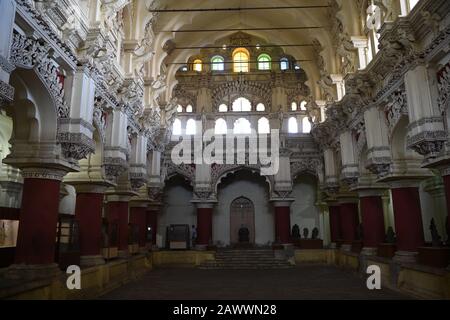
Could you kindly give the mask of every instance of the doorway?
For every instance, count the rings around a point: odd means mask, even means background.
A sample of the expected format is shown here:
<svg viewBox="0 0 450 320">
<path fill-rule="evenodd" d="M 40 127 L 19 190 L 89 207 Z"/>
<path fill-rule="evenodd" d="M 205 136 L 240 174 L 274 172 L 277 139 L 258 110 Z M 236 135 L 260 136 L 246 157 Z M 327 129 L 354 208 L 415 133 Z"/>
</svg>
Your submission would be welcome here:
<svg viewBox="0 0 450 320">
<path fill-rule="evenodd" d="M 249 231 L 249 243 L 254 245 L 255 241 L 255 218 L 254 205 L 252 201 L 247 198 L 243 197 L 239 197 L 231 203 L 230 212 L 230 241 L 231 245 L 239 243 L 239 231 L 242 227 L 246 227 Z"/>
</svg>

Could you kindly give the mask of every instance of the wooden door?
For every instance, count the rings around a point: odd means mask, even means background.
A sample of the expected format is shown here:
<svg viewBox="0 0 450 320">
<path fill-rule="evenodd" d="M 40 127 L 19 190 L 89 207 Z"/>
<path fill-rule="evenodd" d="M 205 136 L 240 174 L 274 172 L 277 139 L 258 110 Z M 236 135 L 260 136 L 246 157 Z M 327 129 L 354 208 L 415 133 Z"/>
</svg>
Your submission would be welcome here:
<svg viewBox="0 0 450 320">
<path fill-rule="evenodd" d="M 239 243 L 239 231 L 242 226 L 247 227 L 249 231 L 249 235 L 250 243 L 255 244 L 255 219 L 254 206 L 252 201 L 243 197 L 241 197 L 234 200 L 231 205 L 230 212 L 230 243 L 235 244 Z"/>
</svg>

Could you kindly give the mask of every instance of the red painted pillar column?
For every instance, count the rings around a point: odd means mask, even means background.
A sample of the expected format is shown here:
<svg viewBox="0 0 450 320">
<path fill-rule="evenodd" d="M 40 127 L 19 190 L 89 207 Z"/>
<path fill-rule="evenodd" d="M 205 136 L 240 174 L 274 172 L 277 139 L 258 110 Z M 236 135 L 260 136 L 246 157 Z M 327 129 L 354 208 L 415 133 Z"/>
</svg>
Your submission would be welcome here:
<svg viewBox="0 0 450 320">
<path fill-rule="evenodd" d="M 118 251 L 119 257 L 123 257 L 125 258 L 129 256 L 128 247 L 128 232 L 129 214 L 129 210 L 128 205 L 129 197 L 112 196 L 108 196 L 107 211 L 107 217 L 109 222 L 117 224 L 118 228 L 118 233 L 117 237 L 118 241 Z"/>
<path fill-rule="evenodd" d="M 360 202 L 362 222 L 363 232 L 363 253 L 372 255 L 376 254 L 378 244 L 384 242 L 385 234 L 384 214 L 383 209 L 382 197 L 380 193 L 381 191 L 360 191 Z"/>
<path fill-rule="evenodd" d="M 11 266 L 10 270 L 12 276 L 17 269 L 18 276 L 42 277 L 54 275 L 60 272 L 58 267 L 55 263 L 55 244 L 59 205 L 60 185 L 63 177 L 66 173 L 65 171 L 48 169 L 32 168 L 27 168 L 22 170 L 22 174 L 24 178 L 22 198 L 22 204 L 20 212 L 20 218 L 15 256 L 15 265 Z"/>
<path fill-rule="evenodd" d="M 340 222 L 340 207 L 338 204 L 334 204 L 329 206 L 329 213 L 330 231 L 330 235 L 331 241 L 334 247 L 335 247 L 337 242 L 341 239 Z"/>
<path fill-rule="evenodd" d="M 397 250 L 395 259 L 399 261 L 410 262 L 416 262 L 418 247 L 424 246 L 424 237 L 419 188 L 415 186 L 401 186 L 391 188 L 394 213 L 395 227 L 397 238 Z"/>
<path fill-rule="evenodd" d="M 212 240 L 212 222 L 213 208 L 213 204 L 207 203 L 197 203 L 197 234 L 196 245 L 200 248 L 205 248 L 209 245 Z"/>
<path fill-rule="evenodd" d="M 105 262 L 101 254 L 102 246 L 102 217 L 104 193 L 107 187 L 86 184 L 88 185 L 76 185 L 77 194 L 75 214 L 79 225 L 80 255 L 81 255 L 80 264 L 85 267 L 104 264 Z"/>
<path fill-rule="evenodd" d="M 152 236 L 152 240 L 151 245 L 155 246 L 157 245 L 157 241 L 158 221 L 158 214 L 159 210 L 155 207 L 150 207 L 150 208 L 147 212 L 147 226 L 151 228 Z"/>
<path fill-rule="evenodd" d="M 278 201 L 274 203 L 275 211 L 275 240 L 281 244 L 291 244 L 291 239 L 290 235 L 291 231 L 290 216 L 290 208 L 291 202 L 285 201 Z"/>
<path fill-rule="evenodd" d="M 357 230 L 359 223 L 358 207 L 358 203 L 353 201 L 352 202 L 348 201 L 344 201 L 340 203 L 340 211 L 339 215 L 340 219 L 340 227 L 342 239 L 344 241 L 343 248 L 345 250 L 350 250 L 352 244 L 356 239 Z"/>
<path fill-rule="evenodd" d="M 146 251 L 146 241 L 147 225 L 146 221 L 147 209 L 147 203 L 143 202 L 132 202 L 130 206 L 130 223 L 136 225 L 138 228 L 138 242 L 141 253 Z"/>
</svg>

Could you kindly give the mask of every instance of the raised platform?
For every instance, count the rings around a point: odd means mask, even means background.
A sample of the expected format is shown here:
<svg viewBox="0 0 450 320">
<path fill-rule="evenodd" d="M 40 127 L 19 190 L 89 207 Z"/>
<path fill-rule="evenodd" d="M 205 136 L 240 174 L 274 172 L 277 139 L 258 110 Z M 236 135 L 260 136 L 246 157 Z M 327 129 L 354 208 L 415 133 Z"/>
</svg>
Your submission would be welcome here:
<svg viewBox="0 0 450 320">
<path fill-rule="evenodd" d="M 93 299 L 140 277 L 147 271 L 152 270 L 152 259 L 151 255 L 138 254 L 127 259 L 117 259 L 106 264 L 81 270 L 81 290 L 68 290 L 66 284 L 68 274 L 63 273 L 53 278 L 30 281 L 10 280 L 2 279 L 2 274 L 7 269 L 3 269 L 0 273 L 0 299 L 25 299 L 48 300 L 79 299 Z"/>
<path fill-rule="evenodd" d="M 292 268 L 293 266 L 285 256 L 277 254 L 271 249 L 256 249 L 230 249 L 217 251 L 214 260 L 207 260 L 200 265 L 200 269 L 244 270 L 267 269 L 283 269 Z"/>
</svg>

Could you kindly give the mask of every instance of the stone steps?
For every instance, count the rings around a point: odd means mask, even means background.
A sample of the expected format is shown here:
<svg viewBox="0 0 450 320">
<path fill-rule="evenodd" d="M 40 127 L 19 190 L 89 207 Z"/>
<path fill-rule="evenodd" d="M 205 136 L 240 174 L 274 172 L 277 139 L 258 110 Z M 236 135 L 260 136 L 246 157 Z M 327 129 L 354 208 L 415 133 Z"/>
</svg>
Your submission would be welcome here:
<svg viewBox="0 0 450 320">
<path fill-rule="evenodd" d="M 286 259 L 275 257 L 273 250 L 226 250 L 222 251 L 218 251 L 216 254 L 215 260 L 210 260 L 206 261 L 199 266 L 200 269 L 214 269 L 243 270 L 268 269 L 287 269 L 293 267 Z"/>
</svg>

